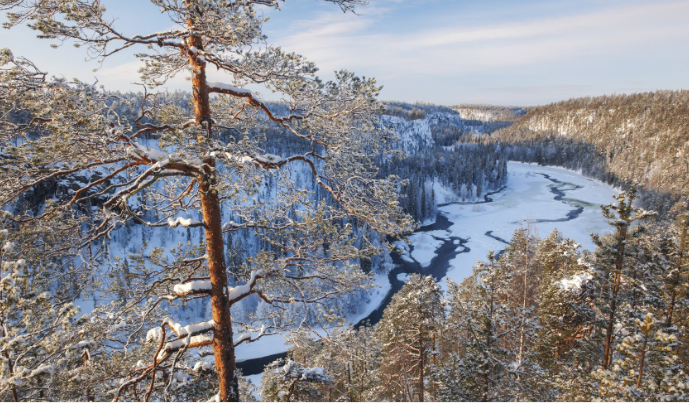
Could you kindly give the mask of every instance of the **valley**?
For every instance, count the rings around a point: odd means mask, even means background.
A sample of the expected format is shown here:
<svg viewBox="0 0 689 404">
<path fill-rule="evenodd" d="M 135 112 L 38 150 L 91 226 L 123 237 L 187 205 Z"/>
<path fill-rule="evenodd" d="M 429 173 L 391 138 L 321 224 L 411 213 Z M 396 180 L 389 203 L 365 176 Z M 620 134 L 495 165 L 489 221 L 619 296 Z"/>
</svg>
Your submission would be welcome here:
<svg viewBox="0 0 689 404">
<path fill-rule="evenodd" d="M 447 278 L 459 284 L 470 274 L 477 261 L 484 260 L 490 251 L 498 253 L 505 248 L 504 240 L 509 240 L 516 229 L 530 225 L 543 238 L 556 229 L 566 237 L 574 239 L 586 249 L 593 250 L 596 246 L 591 242 L 590 233 L 604 234 L 611 230 L 601 213 L 600 206 L 615 201 L 612 197 L 617 191 L 609 186 L 566 169 L 514 162 L 508 162 L 508 184 L 499 191 L 488 193 L 483 201 L 471 202 L 456 202 L 440 204 L 435 221 L 423 225 L 409 237 L 410 244 L 397 242 L 398 251 L 390 254 L 395 267 L 386 275 L 377 277 L 376 289 L 371 293 L 372 302 L 367 307 L 376 307 L 368 313 L 352 318 L 356 328 L 367 324 L 374 325 L 379 322 L 392 298 L 405 284 L 404 280 L 411 274 L 432 275 L 446 290 Z M 239 365 L 246 376 L 261 373 L 265 365 L 283 356 L 289 345 L 284 338 L 277 335 L 238 349 Z"/>
<path fill-rule="evenodd" d="M 498 9 L 485 2 L 368 0 L 153 0 L 149 2 L 0 0 L 3 44 L 0 48 L 0 402 L 21 402 L 682 402 L 689 401 L 689 92 L 685 74 L 688 1 L 576 2 L 503 2 Z"/>
</svg>

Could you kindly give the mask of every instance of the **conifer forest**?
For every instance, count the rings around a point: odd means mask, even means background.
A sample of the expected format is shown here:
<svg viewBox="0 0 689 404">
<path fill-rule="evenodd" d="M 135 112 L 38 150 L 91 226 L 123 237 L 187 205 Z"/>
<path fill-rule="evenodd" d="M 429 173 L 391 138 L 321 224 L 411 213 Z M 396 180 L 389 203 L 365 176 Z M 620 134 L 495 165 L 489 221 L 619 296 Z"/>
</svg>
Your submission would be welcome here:
<svg viewBox="0 0 689 404">
<path fill-rule="evenodd" d="M 0 401 L 268 402 L 689 401 L 689 90 L 686 73 L 667 68 L 659 48 L 647 41 L 689 37 L 687 1 L 547 3 L 537 0 L 515 2 L 535 20 L 509 19 L 513 4 L 487 21 L 480 16 L 487 3 L 413 0 L 0 0 L 0 345 Z M 608 67 L 579 63 L 550 76 L 540 71 L 560 63 L 555 51 L 587 52 L 588 31 L 600 25 L 620 50 L 595 53 Z M 639 61 L 648 76 L 636 77 L 637 65 L 608 78 L 633 83 L 596 87 L 601 79 L 593 73 L 585 86 L 546 84 L 593 67 L 603 78 L 625 51 L 640 55 L 647 51 L 655 58 Z M 633 22 L 667 25 L 642 39 L 622 34 Z M 489 80 L 486 88 L 469 85 L 456 92 L 454 81 Z M 411 27 L 425 18 L 437 18 L 428 28 Z M 461 20 L 443 31 L 449 17 Z M 653 82 L 656 66 L 665 77 Z"/>
</svg>

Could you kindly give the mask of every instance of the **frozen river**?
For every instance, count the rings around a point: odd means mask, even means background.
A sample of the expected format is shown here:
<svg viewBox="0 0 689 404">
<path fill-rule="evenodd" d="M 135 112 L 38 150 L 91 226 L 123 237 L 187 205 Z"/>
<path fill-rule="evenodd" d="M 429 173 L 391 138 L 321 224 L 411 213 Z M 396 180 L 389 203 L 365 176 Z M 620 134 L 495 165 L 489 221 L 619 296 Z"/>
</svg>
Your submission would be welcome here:
<svg viewBox="0 0 689 404">
<path fill-rule="evenodd" d="M 509 176 L 507 187 L 498 193 L 491 195 L 492 202 L 477 204 L 449 204 L 440 208 L 438 212 L 452 223 L 444 234 L 432 231 L 432 236 L 436 242 L 452 236 L 468 240 L 464 244 L 469 250 L 450 259 L 447 277 L 458 283 L 472 273 L 472 268 L 477 260 L 485 260 L 489 250 L 499 251 L 505 248 L 504 240 L 509 240 L 517 228 L 530 225 L 542 239 L 557 228 L 565 237 L 573 239 L 586 249 L 593 250 L 594 245 L 589 234 L 610 232 L 611 228 L 601 214 L 600 205 L 616 202 L 611 196 L 619 192 L 609 186 L 566 169 L 511 162 L 507 164 Z M 420 247 L 413 243 L 412 258 L 416 258 L 414 252 Z M 420 259 L 428 261 L 427 256 Z"/>
<path fill-rule="evenodd" d="M 485 260 L 489 250 L 502 251 L 516 229 L 529 225 L 541 237 L 545 237 L 557 228 L 566 237 L 574 239 L 586 249 L 594 249 L 590 234 L 607 232 L 611 229 L 601 214 L 600 205 L 614 202 L 612 195 L 618 192 L 607 185 L 561 168 L 510 162 L 508 166 L 509 179 L 503 190 L 491 193 L 483 201 L 471 203 L 456 202 L 442 205 L 434 222 L 420 228 L 409 237 L 410 245 L 397 244 L 406 250 L 402 255 L 391 253 L 395 267 L 389 274 L 377 277 L 377 289 L 373 294 L 368 310 L 352 320 L 359 323 L 377 324 L 391 298 L 404 284 L 405 278 L 412 273 L 432 275 L 445 287 L 448 278 L 458 283 L 470 274 L 477 260 Z M 258 341 L 259 346 L 252 344 L 238 347 L 238 359 L 256 358 L 239 364 L 247 375 L 262 371 L 264 365 L 281 356 L 285 350 L 284 339 L 269 339 Z"/>
</svg>

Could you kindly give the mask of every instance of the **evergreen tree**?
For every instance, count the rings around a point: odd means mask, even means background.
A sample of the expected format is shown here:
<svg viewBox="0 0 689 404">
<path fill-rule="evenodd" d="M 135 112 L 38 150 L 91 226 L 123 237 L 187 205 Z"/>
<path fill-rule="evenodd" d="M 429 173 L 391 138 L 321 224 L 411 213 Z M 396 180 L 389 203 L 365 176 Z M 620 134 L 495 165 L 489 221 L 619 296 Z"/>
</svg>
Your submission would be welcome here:
<svg viewBox="0 0 689 404">
<path fill-rule="evenodd" d="M 429 376 L 434 362 L 440 323 L 443 317 L 442 294 L 436 282 L 430 277 L 423 277 L 415 274 L 408 278 L 404 287 L 395 295 L 385 311 L 381 322 L 376 326 L 374 338 L 381 344 L 382 350 L 376 377 L 380 381 L 373 394 L 377 400 L 425 401 L 428 395 L 429 386 L 432 399 L 434 382 Z"/>
<path fill-rule="evenodd" d="M 538 295 L 538 316 L 540 328 L 537 332 L 537 342 L 534 348 L 539 365 L 544 372 L 539 384 L 543 398 L 547 401 L 555 400 L 572 401 L 586 400 L 591 389 L 590 373 L 599 363 L 600 340 L 595 339 L 595 311 L 591 308 L 593 301 L 592 270 L 584 255 L 579 250 L 580 246 L 571 239 L 566 239 L 556 230 L 539 243 L 537 254 L 542 270 L 542 277 Z"/>
<path fill-rule="evenodd" d="M 351 223 L 363 223 L 380 235 L 407 231 L 412 223 L 395 202 L 397 179 L 378 178 L 373 159 L 393 147 L 391 138 L 376 121 L 378 87 L 372 79 L 361 79 L 349 72 L 339 72 L 334 81 L 324 82 L 315 77 L 316 67 L 302 57 L 267 45 L 258 50 L 254 46 L 267 40 L 260 29 L 264 20 L 254 1 L 227 4 L 215 0 L 153 1 L 167 16 L 184 27 L 154 34 L 124 35 L 99 1 L 69 1 L 56 4 L 30 0 L 2 1 L 3 9 L 9 11 L 7 28 L 27 21 L 43 37 L 87 47 L 91 55 L 102 59 L 129 47 L 157 48 L 136 55 L 146 63 L 141 76 L 148 87 L 157 87 L 179 71 L 191 74 L 191 113 L 146 91 L 142 99 L 130 99 L 100 92 L 93 86 L 78 81 L 52 80 L 35 66 L 3 49 L 0 70 L 2 159 L 0 205 L 14 201 L 44 184 L 78 175 L 84 178 L 70 194 L 59 195 L 50 213 L 69 210 L 95 200 L 98 207 L 86 216 L 94 224 L 83 238 L 81 248 L 89 252 L 101 242 L 96 257 L 108 250 L 107 238 L 117 227 L 131 222 L 150 227 L 191 228 L 199 234 L 204 254 L 192 256 L 195 247 L 167 255 L 158 250 L 151 261 L 130 270 L 138 281 L 127 298 L 129 304 L 119 309 L 140 313 L 165 302 L 181 302 L 210 296 L 213 319 L 182 327 L 162 319 L 140 318 L 141 328 L 162 323 L 170 327 L 161 357 L 150 358 L 150 366 L 135 369 L 139 376 L 123 383 L 150 378 L 188 348 L 213 346 L 221 401 L 239 399 L 234 347 L 266 335 L 259 326 L 243 326 L 232 321 L 231 306 L 250 296 L 257 296 L 277 311 L 298 297 L 314 311 L 319 302 L 363 288 L 371 279 L 351 263 L 362 257 L 380 252 L 372 243 L 357 246 Z M 278 155 L 267 152 L 256 138 L 224 136 L 227 127 L 244 134 L 256 121 L 277 127 L 309 150 L 291 155 L 287 149 Z M 224 234 L 250 230 L 267 244 L 241 267 L 227 272 Z M 302 189 L 290 175 L 289 166 L 301 166 L 334 202 L 314 201 L 310 191 Z M 278 112 L 254 93 L 239 87 L 254 83 L 283 94 L 291 101 Z M 270 174 L 280 176 L 280 192 L 262 204 L 256 190 Z M 232 76 L 232 85 L 207 81 L 206 67 L 213 66 Z M 362 3 L 356 0 L 334 0 L 344 11 Z M 299 324 L 296 315 L 281 322 L 286 327 Z M 30 212 L 22 211 L 22 220 L 40 220 Z M 258 1 L 261 6 L 277 8 L 278 1 Z M 249 338 L 234 333 L 245 331 Z M 171 255 L 180 260 L 166 261 Z"/>
<path fill-rule="evenodd" d="M 520 308 L 511 308 L 509 302 L 509 288 L 512 281 L 512 274 L 497 261 L 491 251 L 488 256 L 488 263 L 480 262 L 474 269 L 473 274 L 460 285 L 450 283 L 448 305 L 450 310 L 445 324 L 443 346 L 447 347 L 442 365 L 438 370 L 441 400 L 484 401 L 507 401 L 528 397 L 528 393 L 524 387 L 528 385 L 528 375 L 532 372 L 531 364 L 522 351 L 520 358 L 519 342 L 522 335 L 530 339 L 534 329 L 534 325 L 528 314 Z"/>
<path fill-rule="evenodd" d="M 298 401 L 302 402 L 307 401 L 325 401 L 318 387 L 324 384 L 328 384 L 332 382 L 331 378 L 325 374 L 324 369 L 320 367 L 306 368 L 290 359 L 285 360 L 278 360 L 267 366 L 264 372 L 261 390 L 261 398 L 265 401 Z"/>
<path fill-rule="evenodd" d="M 54 292 L 55 282 L 63 268 L 74 264 L 68 253 L 72 238 L 64 239 L 54 237 L 51 227 L 61 222 L 68 226 L 70 222 L 69 217 L 54 216 L 37 226 L 32 223 L 22 223 L 9 213 L 0 210 L 0 397 L 4 401 L 27 401 L 70 400 L 68 385 L 74 370 L 86 366 L 89 360 L 89 346 L 88 337 L 81 334 L 77 317 L 79 310 L 73 303 L 75 296 L 63 291 Z M 88 395 L 79 398 L 88 399 Z"/>
<path fill-rule="evenodd" d="M 686 295 L 687 285 L 688 280 L 686 274 L 689 267 L 689 259 L 687 259 L 689 244 L 689 214 L 684 214 L 677 218 L 675 222 L 670 229 L 670 236 L 668 250 L 667 262 L 670 269 L 665 276 L 666 282 L 662 290 L 667 292 L 666 298 L 667 304 L 665 316 L 665 326 L 672 327 L 678 319 L 673 317 L 680 303 L 679 296 Z M 686 313 L 686 309 L 682 312 Z"/>
<path fill-rule="evenodd" d="M 592 275 L 579 250 L 580 246 L 571 239 L 564 239 L 561 233 L 556 230 L 540 242 L 537 253 L 542 269 L 541 287 L 538 294 L 538 316 L 541 328 L 538 334 L 540 358 L 545 364 L 552 360 L 561 363 L 566 363 L 562 360 L 567 358 L 569 349 L 578 339 L 583 338 L 590 334 L 593 316 L 589 306 L 591 289 L 589 285 Z M 551 369 L 556 370 L 555 365 Z"/>
<path fill-rule="evenodd" d="M 678 341 L 675 336 L 662 331 L 662 321 L 656 320 L 650 312 L 643 320 L 636 318 L 636 330 L 622 340 L 617 349 L 619 356 L 609 369 L 598 369 L 593 376 L 600 382 L 599 396 L 601 400 L 608 401 L 686 401 L 689 393 L 689 379 L 683 370 L 677 352 Z"/>
<path fill-rule="evenodd" d="M 608 369 L 612 362 L 614 354 L 614 339 L 619 330 L 614 327 L 623 322 L 621 305 L 633 304 L 635 297 L 634 292 L 636 284 L 634 280 L 635 271 L 634 252 L 632 245 L 638 242 L 641 235 L 646 229 L 642 226 L 635 226 L 634 223 L 652 217 L 654 213 L 633 207 L 636 194 L 633 187 L 629 192 L 622 192 L 617 198 L 617 205 L 610 204 L 602 207 L 603 215 L 616 230 L 614 234 L 602 237 L 594 235 L 593 240 L 597 247 L 595 262 L 595 272 L 594 281 L 598 289 L 598 307 L 601 311 L 603 332 L 605 336 L 601 365 L 604 370 Z"/>
<path fill-rule="evenodd" d="M 291 360 L 304 366 L 323 368 L 330 379 L 329 383 L 323 383 L 318 386 L 311 386 L 319 390 L 318 396 L 321 401 L 370 401 L 379 382 L 375 371 L 379 361 L 381 346 L 377 339 L 373 338 L 374 328 L 366 326 L 355 329 L 349 329 L 338 331 L 329 335 L 320 341 L 314 341 L 308 338 L 300 338 L 300 343 L 294 346 L 289 353 Z"/>
<path fill-rule="evenodd" d="M 514 234 L 500 259 L 500 263 L 511 275 L 511 283 L 509 287 L 508 299 L 511 307 L 526 316 L 534 318 L 537 307 L 537 299 L 541 278 L 541 266 L 537 259 L 536 252 L 538 245 L 538 238 L 529 224 L 527 227 L 517 229 Z M 522 328 L 519 333 L 517 344 L 518 355 L 517 362 L 521 367 L 527 352 L 531 351 L 534 341 L 527 337 L 526 329 Z"/>
</svg>

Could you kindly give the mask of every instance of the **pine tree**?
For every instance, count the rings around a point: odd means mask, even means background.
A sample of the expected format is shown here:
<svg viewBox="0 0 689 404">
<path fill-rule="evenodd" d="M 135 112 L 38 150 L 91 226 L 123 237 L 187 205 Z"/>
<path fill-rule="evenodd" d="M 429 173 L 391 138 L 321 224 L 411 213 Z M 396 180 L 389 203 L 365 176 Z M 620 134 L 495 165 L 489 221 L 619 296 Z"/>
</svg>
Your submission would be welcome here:
<svg viewBox="0 0 689 404">
<path fill-rule="evenodd" d="M 383 346 L 377 373 L 378 385 L 373 393 L 376 400 L 388 400 L 425 401 L 429 387 L 433 395 L 433 384 L 429 377 L 435 354 L 440 322 L 443 316 L 442 295 L 437 283 L 430 276 L 422 277 L 415 274 L 408 278 L 404 287 L 395 295 L 385 311 L 382 320 L 376 327 L 374 337 Z"/>
<path fill-rule="evenodd" d="M 689 393 L 689 377 L 684 373 L 677 354 L 678 341 L 675 336 L 662 331 L 662 321 L 656 320 L 650 312 L 643 320 L 636 318 L 636 330 L 630 335 L 624 338 L 618 347 L 619 357 L 608 370 L 598 369 L 593 376 L 599 380 L 600 386 L 599 396 L 601 400 L 627 401 L 686 401 Z"/>
<path fill-rule="evenodd" d="M 54 238 L 50 225 L 69 224 L 69 217 L 54 217 L 38 226 L 31 223 L 21 223 L 12 215 L 0 209 L 0 398 L 4 401 L 27 401 L 70 400 L 66 387 L 73 370 L 84 366 L 89 356 L 89 343 L 80 340 L 78 315 L 79 309 L 72 303 L 73 297 L 64 292 L 54 293 L 55 280 L 63 268 L 61 264 L 68 262 L 72 265 L 69 255 L 59 251 L 69 247 L 73 239 Z"/>
<path fill-rule="evenodd" d="M 297 401 L 301 402 L 308 401 L 323 401 L 323 398 L 318 387 L 324 384 L 330 384 L 333 380 L 325 373 L 322 367 L 306 368 L 290 359 L 285 360 L 278 360 L 266 367 L 263 377 L 261 389 L 261 396 L 264 401 Z"/>
<path fill-rule="evenodd" d="M 638 241 L 645 228 L 641 226 L 634 226 L 634 223 L 654 216 L 653 212 L 638 209 L 633 206 L 636 194 L 634 187 L 629 192 L 622 192 L 617 198 L 617 205 L 608 204 L 602 207 L 603 215 L 616 230 L 613 235 L 601 237 L 594 234 L 593 240 L 598 248 L 596 252 L 596 268 L 594 280 L 598 288 L 598 306 L 601 310 L 605 339 L 602 358 L 602 369 L 607 370 L 612 363 L 614 347 L 615 325 L 620 322 L 621 311 L 620 307 L 622 303 L 629 303 L 634 297 L 634 291 L 622 286 L 635 284 L 629 281 L 634 279 L 634 264 L 632 260 L 634 256 L 632 245 Z"/>
<path fill-rule="evenodd" d="M 446 348 L 443 363 L 438 370 L 440 393 L 439 397 L 443 401 L 509 401 L 519 397 L 526 398 L 526 392 L 521 383 L 529 380 L 530 362 L 524 360 L 523 351 L 520 364 L 519 340 L 522 335 L 530 336 L 534 329 L 531 318 L 522 310 L 512 308 L 508 302 L 512 274 L 497 261 L 490 251 L 487 262 L 480 262 L 474 269 L 474 273 L 460 285 L 450 283 L 448 305 L 450 311 L 444 329 L 444 339 L 443 344 Z"/>
<path fill-rule="evenodd" d="M 516 230 L 500 259 L 500 264 L 512 275 L 508 300 L 511 307 L 527 316 L 531 317 L 535 315 L 537 307 L 537 297 L 539 290 L 542 269 L 536 255 L 538 244 L 538 239 L 534 233 L 535 230 L 530 225 L 525 228 L 520 228 Z M 527 331 L 523 328 L 518 335 L 518 357 L 517 362 L 521 366 L 528 351 L 530 351 L 534 342 L 526 338 Z"/>
<path fill-rule="evenodd" d="M 358 402 L 369 401 L 379 382 L 375 375 L 375 370 L 380 358 L 381 347 L 378 340 L 373 337 L 374 327 L 365 326 L 357 329 L 345 329 L 330 334 L 317 341 L 304 337 L 299 339 L 299 343 L 294 345 L 289 352 L 290 359 L 304 367 L 313 368 L 322 368 L 329 379 L 328 383 L 312 384 L 309 388 L 313 390 L 309 395 L 320 401 L 343 401 Z M 300 399 L 306 399 L 301 394 Z"/>
<path fill-rule="evenodd" d="M 669 242 L 669 253 L 667 259 L 671 269 L 666 275 L 667 287 L 662 289 L 668 293 L 668 299 L 665 316 L 665 326 L 672 327 L 674 323 L 673 320 L 678 305 L 678 297 L 681 296 L 686 289 L 687 278 L 686 273 L 689 266 L 689 259 L 687 258 L 689 246 L 689 214 L 684 214 L 677 218 L 671 229 L 671 236 Z"/>
<path fill-rule="evenodd" d="M 595 312 L 591 307 L 593 301 L 592 270 L 584 256 L 579 250 L 580 246 L 571 239 L 566 239 L 556 230 L 538 244 L 537 258 L 542 268 L 542 276 L 538 296 L 538 308 L 537 312 L 540 328 L 537 333 L 536 344 L 534 348 L 540 367 L 544 372 L 540 385 L 544 399 L 548 401 L 559 400 L 579 400 L 589 398 L 584 392 L 588 390 L 591 370 L 599 364 L 598 344 L 591 340 L 595 325 Z"/>
<path fill-rule="evenodd" d="M 590 334 L 594 315 L 588 306 L 591 300 L 589 283 L 592 278 L 590 271 L 584 260 L 577 243 L 570 239 L 564 239 L 561 233 L 556 230 L 539 243 L 537 256 L 542 268 L 541 288 L 538 294 L 538 309 L 537 313 L 541 327 L 539 334 L 539 349 L 542 360 L 547 361 L 551 359 L 560 360 L 566 358 L 569 349 L 577 340 Z"/>
<path fill-rule="evenodd" d="M 128 48 L 141 48 L 142 78 L 147 87 L 141 100 L 103 93 L 81 81 L 51 80 L 41 70 L 3 50 L 0 112 L 3 155 L 0 173 L 0 206 L 8 203 L 48 182 L 82 174 L 85 180 L 70 195 L 62 195 L 52 211 L 66 211 L 98 199 L 91 226 L 80 247 L 89 251 L 121 224 L 132 223 L 150 227 L 188 227 L 199 233 L 204 254 L 192 256 L 190 251 L 178 251 L 174 262 L 165 261 L 163 252 L 154 252 L 155 260 L 132 270 L 138 280 L 123 311 L 147 312 L 163 302 L 186 301 L 210 296 L 213 319 L 185 327 L 164 319 L 139 318 L 143 326 L 168 326 L 168 339 L 147 366 L 134 369 L 139 375 L 123 383 L 125 395 L 137 391 L 132 385 L 143 381 L 189 348 L 213 346 L 221 401 L 237 401 L 239 392 L 234 350 L 236 344 L 250 342 L 267 334 L 260 327 L 244 326 L 245 335 L 236 337 L 230 307 L 252 294 L 274 307 L 290 306 L 296 295 L 306 307 L 364 287 L 370 279 L 349 262 L 379 252 L 373 245 L 354 246 L 354 230 L 337 223 L 365 223 L 380 234 L 395 234 L 409 229 L 411 223 L 395 203 L 397 180 L 378 178 L 373 158 L 392 147 L 392 138 L 380 128 L 374 114 L 383 108 L 374 100 L 380 89 L 372 79 L 362 79 L 347 71 L 338 72 L 333 82 L 323 82 L 315 76 L 316 67 L 302 57 L 268 45 L 261 28 L 265 19 L 256 5 L 278 8 L 278 0 L 227 3 L 213 0 L 151 1 L 182 28 L 151 34 L 125 34 L 97 0 L 50 3 L 30 0 L 4 0 L 0 4 L 8 13 L 7 28 L 26 22 L 42 37 L 86 47 L 91 57 L 101 60 Z M 223 234 L 253 230 L 270 245 L 228 275 Z M 274 155 L 263 150 L 259 138 L 227 135 L 228 131 L 247 134 L 256 122 L 272 125 L 308 148 L 304 153 Z M 147 92 L 181 71 L 191 75 L 192 114 Z M 302 165 L 334 203 L 325 206 L 296 185 L 287 168 Z M 260 203 L 256 194 L 264 176 L 280 175 L 281 192 L 268 203 Z M 290 102 L 277 109 L 243 86 L 254 83 L 284 95 Z M 205 72 L 210 65 L 231 76 L 232 84 L 209 82 Z M 347 12 L 363 2 L 357 0 L 331 0 Z M 41 219 L 24 212 L 23 220 Z M 143 138 L 153 139 L 153 147 L 145 146 Z M 281 324 L 300 324 L 292 317 Z M 133 118 L 122 111 L 138 111 Z M 91 255 L 98 257 L 108 244 Z M 331 248 L 322 249 L 324 240 Z M 92 175 L 102 169 L 103 176 Z"/>
</svg>

